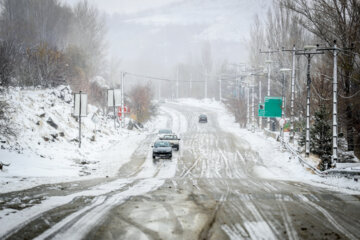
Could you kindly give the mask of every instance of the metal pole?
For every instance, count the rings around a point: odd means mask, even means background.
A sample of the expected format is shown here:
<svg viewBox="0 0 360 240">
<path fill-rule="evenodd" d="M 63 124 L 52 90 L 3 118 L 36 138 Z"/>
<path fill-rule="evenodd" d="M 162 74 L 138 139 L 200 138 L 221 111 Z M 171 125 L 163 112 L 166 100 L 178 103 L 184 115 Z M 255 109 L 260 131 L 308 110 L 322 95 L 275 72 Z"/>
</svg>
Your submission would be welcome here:
<svg viewBox="0 0 360 240">
<path fill-rule="evenodd" d="M 285 85 L 285 74 L 283 71 L 282 76 L 282 114 L 281 118 L 284 119 L 285 101 L 284 91 Z"/>
<path fill-rule="evenodd" d="M 81 148 L 81 104 L 82 106 L 81 101 L 81 95 L 82 91 L 79 91 L 79 148 Z"/>
<path fill-rule="evenodd" d="M 115 89 L 113 89 L 113 107 L 114 121 L 114 127 L 116 130 L 116 113 L 115 98 Z"/>
<path fill-rule="evenodd" d="M 250 99 L 249 88 L 247 88 L 247 128 L 249 128 L 250 122 Z"/>
<path fill-rule="evenodd" d="M 270 97 L 270 93 L 271 81 L 271 65 L 270 58 L 271 56 L 269 52 L 268 56 L 269 54 L 268 58 L 269 56 L 268 71 L 268 83 L 267 96 Z M 270 119 L 268 116 L 267 121 L 267 127 L 270 131 Z"/>
<path fill-rule="evenodd" d="M 255 88 L 254 90 L 254 86 L 251 86 L 252 102 L 252 132 L 256 131 L 255 130 L 255 119 L 254 102 L 255 104 L 254 95 L 255 95 L 254 92 Z"/>
<path fill-rule="evenodd" d="M 337 135 L 338 131 L 337 126 L 337 81 L 337 53 L 338 55 L 336 41 L 334 41 L 334 58 L 333 77 L 333 144 L 331 164 L 332 167 L 335 167 L 338 159 L 337 154 L 337 141 L 338 137 Z"/>
<path fill-rule="evenodd" d="M 306 117 L 306 136 L 305 153 L 305 157 L 309 157 L 310 153 L 310 86 L 311 82 L 310 71 L 310 67 L 311 55 L 309 54 L 307 54 L 308 65 L 307 66 L 307 98 Z"/>
<path fill-rule="evenodd" d="M 126 127 L 125 126 L 125 122 L 124 107 L 125 107 L 124 104 L 124 80 L 125 74 L 123 71 L 122 76 L 121 81 L 122 79 L 121 88 L 121 107 L 122 105 L 121 110 L 121 120 L 122 128 Z"/>
<path fill-rule="evenodd" d="M 293 48 L 292 57 L 292 68 L 291 87 L 291 110 L 290 129 L 290 142 L 293 142 L 294 140 L 295 133 L 294 130 L 294 106 L 295 88 L 295 64 L 296 58 L 295 53 L 296 55 L 296 48 L 294 44 Z"/>
<path fill-rule="evenodd" d="M 259 78 L 259 106 L 261 103 L 261 93 L 262 85 L 261 78 Z M 258 118 L 259 122 L 259 128 L 262 129 L 262 117 L 259 116 Z"/>
</svg>

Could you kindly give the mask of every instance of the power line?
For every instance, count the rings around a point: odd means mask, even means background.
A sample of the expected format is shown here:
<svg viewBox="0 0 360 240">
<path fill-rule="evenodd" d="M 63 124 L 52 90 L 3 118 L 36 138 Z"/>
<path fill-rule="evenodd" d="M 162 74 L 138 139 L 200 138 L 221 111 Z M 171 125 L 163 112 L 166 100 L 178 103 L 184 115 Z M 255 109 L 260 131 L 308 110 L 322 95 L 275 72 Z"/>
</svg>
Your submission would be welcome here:
<svg viewBox="0 0 360 240">
<path fill-rule="evenodd" d="M 359 92 L 360 94 L 360 90 L 358 91 L 354 94 L 350 96 L 343 96 L 339 94 L 337 95 L 340 96 L 341 98 L 348 99 L 355 97 Z"/>
</svg>

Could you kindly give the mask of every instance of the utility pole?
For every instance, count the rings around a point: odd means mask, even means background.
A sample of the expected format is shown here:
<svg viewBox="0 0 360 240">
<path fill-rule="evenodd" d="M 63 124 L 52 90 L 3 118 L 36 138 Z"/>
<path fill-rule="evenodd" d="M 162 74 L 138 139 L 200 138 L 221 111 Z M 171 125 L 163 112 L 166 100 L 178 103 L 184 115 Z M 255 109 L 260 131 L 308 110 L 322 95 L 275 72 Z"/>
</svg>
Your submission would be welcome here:
<svg viewBox="0 0 360 240">
<path fill-rule="evenodd" d="M 252 132 L 255 132 L 255 120 L 254 107 L 255 103 L 254 98 L 255 93 L 254 95 L 254 87 L 252 84 L 251 88 L 252 98 Z"/>
<path fill-rule="evenodd" d="M 310 69 L 311 59 L 312 55 L 317 54 L 323 54 L 323 52 L 311 52 L 311 50 L 313 50 L 317 48 L 317 46 L 304 46 L 304 50 L 298 51 L 294 54 L 299 55 L 303 55 L 308 58 L 307 59 L 307 94 L 306 103 L 307 107 L 306 108 L 306 136 L 305 153 L 305 157 L 309 157 L 310 153 L 310 92 L 311 82 Z"/>
<path fill-rule="evenodd" d="M 81 114 L 82 112 L 81 109 L 82 111 L 81 106 L 82 106 L 81 99 L 82 91 L 79 91 L 79 115 L 78 119 L 79 123 L 79 148 L 81 148 Z"/>
<path fill-rule="evenodd" d="M 262 93 L 261 95 L 262 87 L 262 82 L 260 78 L 259 83 L 259 100 L 258 98 L 259 105 L 260 107 L 262 96 L 261 97 Z M 260 131 L 262 128 L 262 117 L 258 116 L 259 125 Z"/>
<path fill-rule="evenodd" d="M 250 99 L 249 88 L 247 88 L 247 126 L 245 127 L 249 128 L 250 122 Z"/>
<path fill-rule="evenodd" d="M 338 128 L 337 117 L 337 83 L 338 85 L 337 78 L 337 54 L 338 56 L 336 41 L 335 39 L 334 44 L 334 49 L 333 56 L 334 54 L 333 74 L 333 140 L 332 155 L 331 162 L 331 166 L 334 167 L 336 166 L 338 158 L 337 155 L 337 151 L 338 145 L 337 147 L 338 135 L 338 131 L 337 126 Z"/>
<path fill-rule="evenodd" d="M 295 89 L 295 77 L 296 71 L 295 73 L 296 57 L 296 48 L 294 44 L 292 50 L 288 50 L 282 49 L 282 51 L 288 51 L 292 52 L 292 65 L 291 84 L 291 101 L 290 105 L 291 109 L 290 126 L 290 142 L 293 143 L 295 135 L 294 126 L 294 107 Z"/>
<path fill-rule="evenodd" d="M 350 50 L 354 48 L 350 47 L 352 48 L 338 48 L 336 42 L 336 40 L 334 40 L 334 47 L 332 48 L 319 48 L 316 50 L 321 51 L 333 51 L 333 103 L 333 111 L 332 118 L 333 122 L 333 126 L 332 143 L 333 141 L 332 151 L 331 166 L 334 167 L 336 166 L 338 159 L 337 150 L 338 152 L 338 144 L 337 146 L 338 140 L 338 130 L 337 109 L 337 88 L 338 84 L 337 75 L 337 58 L 339 51 L 346 50 Z"/>
<path fill-rule="evenodd" d="M 271 62 L 272 64 L 271 58 L 271 54 L 279 52 L 279 50 L 275 50 L 261 51 L 260 49 L 260 53 L 263 53 L 268 54 L 268 60 L 264 61 L 267 63 L 268 63 L 268 83 L 267 92 L 267 96 L 270 97 L 271 91 L 270 92 L 271 84 Z M 270 131 L 270 119 L 268 116 L 267 121 L 267 127 Z"/>
</svg>

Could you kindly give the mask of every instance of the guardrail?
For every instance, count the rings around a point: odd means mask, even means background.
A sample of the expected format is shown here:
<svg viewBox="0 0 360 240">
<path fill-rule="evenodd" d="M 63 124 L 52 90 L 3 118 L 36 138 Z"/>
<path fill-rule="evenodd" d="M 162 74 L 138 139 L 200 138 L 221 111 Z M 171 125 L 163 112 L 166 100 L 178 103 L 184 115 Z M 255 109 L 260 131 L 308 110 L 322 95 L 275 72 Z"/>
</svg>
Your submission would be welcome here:
<svg viewBox="0 0 360 240">
<path fill-rule="evenodd" d="M 321 171 L 314 166 L 312 165 L 301 156 L 299 155 L 297 151 L 292 148 L 288 143 L 284 141 L 280 138 L 285 148 L 289 151 L 298 159 L 300 163 L 304 166 L 304 165 L 314 171 L 317 175 L 322 176 L 323 176 L 326 174 L 322 171 Z"/>
<path fill-rule="evenodd" d="M 298 160 L 303 166 L 313 170 L 313 172 L 319 176 L 324 177 L 331 175 L 336 175 L 353 179 L 356 181 L 360 178 L 360 170 L 354 169 L 349 170 L 347 169 L 330 169 L 323 171 L 320 170 L 311 164 L 301 156 L 300 155 L 292 146 L 290 146 L 288 142 L 284 141 L 284 139 L 278 133 L 269 131 L 270 130 L 264 129 L 265 136 L 266 135 L 272 137 L 276 140 L 279 138 L 281 142 L 285 149 L 298 159 Z"/>
</svg>

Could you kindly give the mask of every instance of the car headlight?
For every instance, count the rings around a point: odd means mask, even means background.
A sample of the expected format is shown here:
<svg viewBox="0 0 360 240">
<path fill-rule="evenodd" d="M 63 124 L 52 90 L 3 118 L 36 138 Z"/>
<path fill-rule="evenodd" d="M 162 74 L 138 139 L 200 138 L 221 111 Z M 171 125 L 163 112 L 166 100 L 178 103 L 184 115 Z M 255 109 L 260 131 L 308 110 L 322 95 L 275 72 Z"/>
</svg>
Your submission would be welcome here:
<svg viewBox="0 0 360 240">
<path fill-rule="evenodd" d="M 155 148 L 154 147 L 153 152 L 157 153 L 158 151 L 159 150 Z"/>
</svg>

